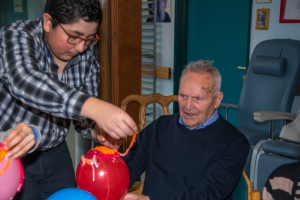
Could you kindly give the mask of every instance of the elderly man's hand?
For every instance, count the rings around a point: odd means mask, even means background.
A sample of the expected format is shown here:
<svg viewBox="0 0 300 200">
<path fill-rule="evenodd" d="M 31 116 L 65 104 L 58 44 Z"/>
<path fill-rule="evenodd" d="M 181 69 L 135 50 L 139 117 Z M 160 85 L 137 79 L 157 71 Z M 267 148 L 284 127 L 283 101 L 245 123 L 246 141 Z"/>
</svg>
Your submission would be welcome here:
<svg viewBox="0 0 300 200">
<path fill-rule="evenodd" d="M 151 199 L 147 196 L 139 194 L 133 193 L 127 193 L 123 200 L 149 200 Z"/>
<path fill-rule="evenodd" d="M 97 140 L 102 144 L 108 147 L 113 149 L 118 150 L 119 148 L 123 143 L 123 138 L 119 139 L 115 139 L 110 136 L 110 135 L 105 132 L 97 125 L 93 128 L 91 133 L 93 138 Z"/>
</svg>

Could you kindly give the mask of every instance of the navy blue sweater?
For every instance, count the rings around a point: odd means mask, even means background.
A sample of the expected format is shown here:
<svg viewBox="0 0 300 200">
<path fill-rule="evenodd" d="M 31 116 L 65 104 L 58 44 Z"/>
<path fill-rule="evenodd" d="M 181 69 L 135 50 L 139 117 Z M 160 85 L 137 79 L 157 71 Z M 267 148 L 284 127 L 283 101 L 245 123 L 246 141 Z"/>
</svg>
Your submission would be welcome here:
<svg viewBox="0 0 300 200">
<path fill-rule="evenodd" d="M 195 130 L 189 130 L 179 122 L 179 113 L 172 115 L 162 116 L 144 128 L 137 137 L 135 144 L 124 159 L 128 165 L 130 173 L 130 186 L 146 171 L 143 194 L 149 196 L 151 200 L 159 200 L 176 199 L 180 200 L 213 199 L 219 200 L 224 199 L 232 199 L 232 192 L 240 177 L 250 148 L 248 141 L 238 130 L 221 116 L 213 123 L 203 129 Z"/>
</svg>

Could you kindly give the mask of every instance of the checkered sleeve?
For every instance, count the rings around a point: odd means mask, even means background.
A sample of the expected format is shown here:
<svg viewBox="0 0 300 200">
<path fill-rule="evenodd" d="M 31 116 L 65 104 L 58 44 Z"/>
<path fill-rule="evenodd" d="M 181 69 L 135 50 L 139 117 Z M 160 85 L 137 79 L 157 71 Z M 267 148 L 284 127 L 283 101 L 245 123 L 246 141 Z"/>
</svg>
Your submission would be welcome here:
<svg viewBox="0 0 300 200">
<path fill-rule="evenodd" d="M 43 66 L 50 63 L 41 63 L 39 60 L 40 53 L 45 47 L 42 46 L 40 40 L 35 40 L 35 33 L 28 33 L 28 32 L 16 29 L 12 25 L 11 30 L 2 31 L 0 39 L 0 54 L 3 55 L 0 59 L 1 67 L 1 80 L 3 84 L 14 98 L 29 106 L 58 117 L 81 120 L 80 114 L 82 106 L 89 97 L 89 94 L 79 91 L 65 83 L 59 81 L 49 73 L 43 71 Z"/>
<path fill-rule="evenodd" d="M 95 59 L 91 56 L 90 59 L 86 58 L 82 58 L 82 63 L 87 62 L 87 65 L 90 66 L 89 69 L 90 71 L 87 73 L 83 87 L 84 92 L 90 95 L 91 96 L 98 97 L 99 75 L 99 66 Z M 75 130 L 83 135 L 83 137 L 96 141 L 96 140 L 91 137 L 91 129 L 93 128 L 96 123 L 90 119 L 86 119 L 81 121 L 73 120 L 73 125 L 74 123 Z M 89 59 L 86 61 L 84 60 Z"/>
</svg>

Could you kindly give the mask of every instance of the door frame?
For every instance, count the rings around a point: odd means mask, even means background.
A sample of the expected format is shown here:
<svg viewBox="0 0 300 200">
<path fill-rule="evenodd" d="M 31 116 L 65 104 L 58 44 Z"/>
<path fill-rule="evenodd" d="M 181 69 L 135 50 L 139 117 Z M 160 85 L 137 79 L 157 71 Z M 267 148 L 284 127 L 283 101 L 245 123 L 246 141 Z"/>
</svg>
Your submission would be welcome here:
<svg viewBox="0 0 300 200">
<path fill-rule="evenodd" d="M 188 1 L 182 0 L 175 0 L 175 18 L 174 39 L 174 76 L 173 83 L 174 85 L 173 90 L 173 94 L 178 94 L 179 86 L 179 82 L 181 74 L 181 72 L 183 68 L 187 63 L 187 32 L 188 26 L 187 28 L 188 14 Z M 173 107 L 174 113 L 175 113 L 179 112 L 178 103 L 173 103 Z"/>
</svg>

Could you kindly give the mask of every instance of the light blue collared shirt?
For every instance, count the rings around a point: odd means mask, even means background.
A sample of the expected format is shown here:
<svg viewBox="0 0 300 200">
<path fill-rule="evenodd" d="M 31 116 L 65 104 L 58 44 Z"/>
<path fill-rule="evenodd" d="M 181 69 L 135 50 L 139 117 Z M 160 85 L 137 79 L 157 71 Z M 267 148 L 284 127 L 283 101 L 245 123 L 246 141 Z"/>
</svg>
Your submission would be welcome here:
<svg viewBox="0 0 300 200">
<path fill-rule="evenodd" d="M 217 111 L 217 109 L 216 109 L 213 115 L 207 120 L 202 124 L 193 129 L 191 129 L 187 126 L 185 125 L 180 115 L 179 123 L 182 124 L 187 128 L 191 130 L 194 130 L 204 128 L 209 125 L 216 121 L 219 117 L 219 115 Z"/>
</svg>

